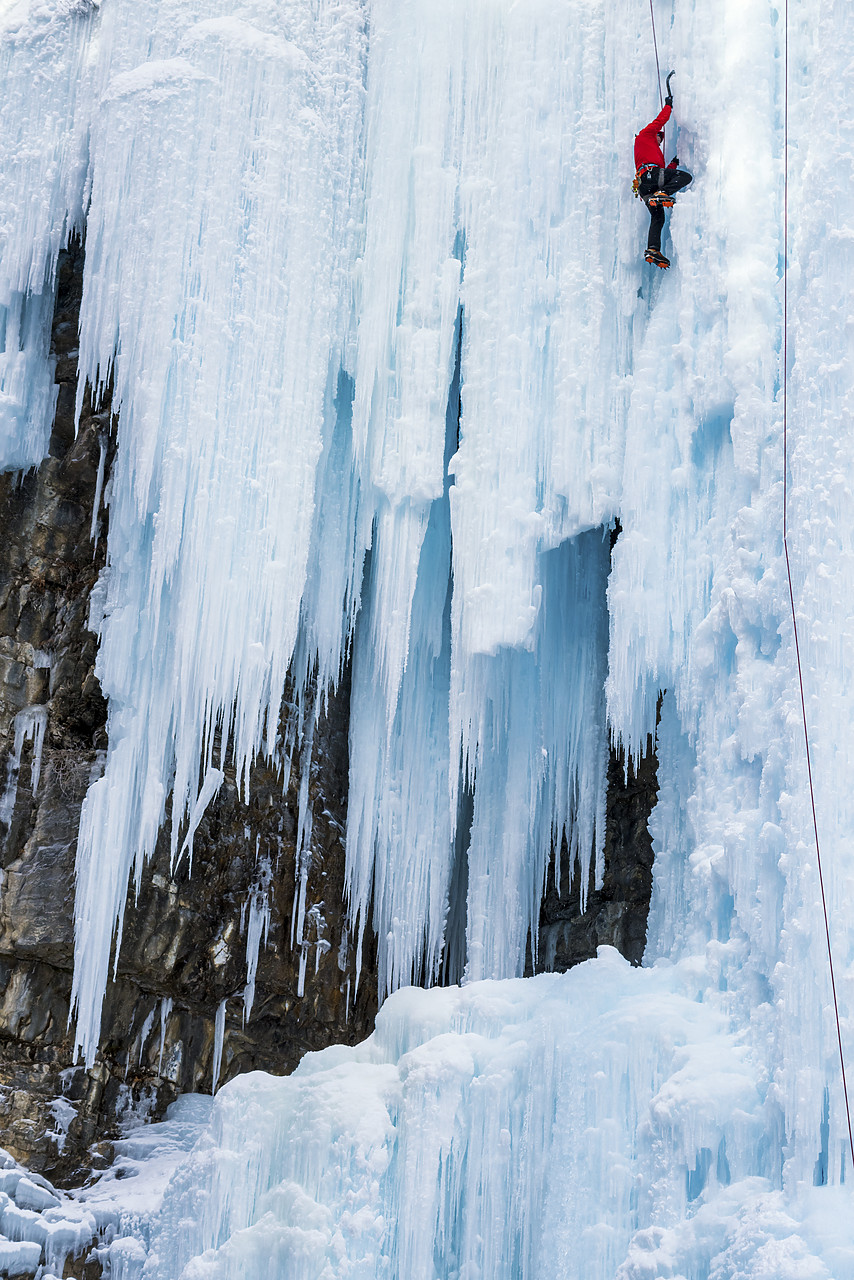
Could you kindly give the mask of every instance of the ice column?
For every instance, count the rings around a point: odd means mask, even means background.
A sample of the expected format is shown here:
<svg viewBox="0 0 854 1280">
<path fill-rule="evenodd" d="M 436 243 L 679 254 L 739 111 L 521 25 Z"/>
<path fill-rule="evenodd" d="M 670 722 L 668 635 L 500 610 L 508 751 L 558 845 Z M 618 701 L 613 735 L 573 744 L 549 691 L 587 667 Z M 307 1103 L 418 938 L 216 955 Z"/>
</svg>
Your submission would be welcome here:
<svg viewBox="0 0 854 1280">
<path fill-rule="evenodd" d="M 10 6 L 0 19 L 0 74 L 3 126 L 0 135 L 0 366 L 0 469 L 34 467 L 47 451 L 56 398 L 53 358 L 49 355 L 56 261 L 69 233 L 81 226 L 89 100 L 88 41 L 98 19 L 90 6 L 29 5 Z"/>
<path fill-rule="evenodd" d="M 109 749 L 104 777 L 92 787 L 84 804 L 77 863 L 75 1003 L 78 1009 L 78 1045 L 94 1053 L 110 947 L 109 921 L 121 922 L 129 874 L 152 851 L 172 788 L 172 854 L 177 853 L 181 823 L 196 803 L 201 773 L 220 768 L 232 747 L 242 787 L 258 749 L 274 752 L 284 683 L 296 639 L 315 505 L 315 479 L 346 333 L 352 236 L 350 197 L 361 119 L 361 13 L 356 5 L 249 4 L 236 17 L 227 3 L 160 4 L 153 15 L 118 0 L 104 16 L 101 100 L 92 141 L 92 193 L 81 326 L 81 372 L 98 388 L 113 375 L 113 404 L 120 412 L 111 502 L 107 589 L 97 673 L 110 702 Z"/>
<path fill-rule="evenodd" d="M 411 613 L 406 667 L 401 678 L 393 721 L 387 724 L 387 703 L 371 639 L 374 629 L 375 587 L 383 565 L 370 556 L 364 592 L 365 601 L 355 636 L 351 700 L 350 759 L 347 840 L 347 883 L 351 906 L 358 919 L 359 956 L 369 902 L 373 903 L 371 922 L 378 938 L 378 983 L 382 993 L 413 981 L 435 981 L 441 961 L 455 831 L 449 803 L 448 704 L 450 676 L 450 517 L 446 483 L 444 495 L 432 504 L 423 542 Z M 457 375 L 448 401 L 446 458 L 455 441 L 459 408 L 459 380 Z"/>
<path fill-rule="evenodd" d="M 854 268 L 851 207 L 846 197 L 853 177 L 854 126 L 844 103 L 854 88 L 852 41 L 843 8 L 833 2 L 790 9 L 789 164 L 789 328 L 788 439 L 789 479 L 788 532 L 823 871 L 851 1102 L 851 1064 L 854 1059 L 854 938 L 850 908 L 854 893 L 854 798 L 850 784 L 854 745 L 854 637 L 850 604 L 854 596 L 854 439 L 852 435 L 852 387 L 854 383 L 850 297 Z M 787 1122 L 793 1138 L 787 1150 L 786 1176 L 792 1180 L 851 1184 L 852 1171 L 828 969 L 812 822 L 806 794 L 806 761 L 789 620 L 781 627 L 787 659 L 783 694 L 792 748 L 785 779 L 784 842 L 778 840 L 781 868 L 785 874 L 781 963 L 774 989 L 782 1001 L 781 1054 L 791 1066 L 784 1076 Z M 818 1152 L 816 1148 L 826 1107 L 826 1134 Z"/>
<path fill-rule="evenodd" d="M 353 426 L 353 453 L 363 481 L 362 527 L 364 542 L 372 546 L 370 645 L 386 705 L 386 719 L 390 730 L 407 655 L 411 608 L 431 505 L 443 492 L 447 402 L 454 366 L 460 268 L 457 234 L 458 143 L 463 89 L 461 36 L 465 13 L 454 0 L 441 0 L 430 8 L 415 0 L 375 0 L 371 7 L 371 30 L 366 102 L 365 246 L 361 260 Z"/>
<path fill-rule="evenodd" d="M 542 596 L 534 651 L 503 649 L 497 657 L 471 660 L 468 675 L 476 682 L 483 707 L 474 735 L 479 746 L 475 762 L 469 761 L 475 796 L 468 855 L 467 973 L 471 977 L 506 977 L 524 972 L 528 938 L 536 959 L 539 909 L 552 850 L 556 856 L 555 873 L 559 880 L 562 845 L 566 845 L 571 873 L 579 876 L 582 905 L 586 901 L 592 859 L 595 885 L 602 886 L 607 756 L 604 693 L 607 618 L 605 592 L 609 563 L 608 530 L 596 529 L 572 539 L 541 557 Z"/>
<path fill-rule="evenodd" d="M 626 321 L 605 288 L 615 266 L 607 212 L 617 213 L 616 164 L 598 77 L 605 29 L 598 6 L 579 0 L 524 7 L 447 3 L 440 7 L 380 1 L 372 6 L 366 130 L 366 223 L 355 396 L 354 445 L 375 490 L 370 576 L 355 649 L 348 865 L 354 909 L 364 910 L 372 884 L 386 986 L 423 971 L 428 974 L 437 962 L 450 881 L 461 778 L 474 789 L 469 900 L 471 974 L 519 972 L 537 911 L 551 839 L 577 841 L 584 886 L 604 800 L 604 715 L 601 703 L 587 726 L 597 741 L 579 752 L 573 729 L 589 708 L 575 674 L 595 668 L 594 681 L 603 679 L 604 637 L 597 622 L 586 646 L 581 618 L 566 620 L 565 644 L 540 618 L 548 553 L 585 529 L 609 521 L 616 508 L 622 439 L 617 407 L 624 399 Z M 450 337 L 458 297 L 462 300 L 461 407 L 451 446 L 452 596 L 449 667 L 440 656 L 438 620 L 446 598 L 446 561 L 428 542 L 429 502 L 441 492 L 442 420 L 452 366 Z M 544 741 L 540 700 L 573 698 L 566 733 L 552 717 Z M 433 610 L 429 648 L 416 609 L 419 593 Z M 580 372 L 612 359 L 613 373 L 591 380 Z M 566 827 L 579 797 L 584 811 L 575 837 Z M 445 671 L 449 679 L 447 743 L 442 740 Z M 494 905 L 502 918 L 490 939 L 486 913 Z M 422 848 L 430 824 L 437 833 L 432 852 Z M 447 774 L 448 810 L 438 792 Z M 589 570 L 601 589 L 604 568 Z"/>
<path fill-rule="evenodd" d="M 820 831 L 845 1035 L 852 959 L 841 923 L 851 891 L 850 808 L 844 778 L 851 734 L 847 602 L 850 592 L 850 346 L 841 317 L 851 268 L 848 240 L 828 227 L 845 224 L 839 185 L 851 166 L 841 96 L 850 80 L 850 53 L 836 5 L 789 8 L 789 369 L 782 366 L 783 143 L 782 18 L 758 3 L 727 12 L 723 28 L 702 8 L 682 12 L 663 55 L 669 66 L 701 57 L 708 73 L 683 86 L 673 147 L 698 177 L 670 224 L 674 270 L 653 291 L 648 317 L 637 331 L 634 380 L 628 417 L 621 537 L 616 545 L 609 593 L 611 628 L 608 716 L 630 753 L 638 753 L 654 727 L 658 691 L 666 688 L 658 734 L 660 799 L 651 823 L 657 857 L 646 961 L 692 955 L 702 960 L 707 988 L 738 1014 L 745 1039 L 773 1082 L 766 1101 L 766 1145 L 785 1147 L 781 1179 L 787 1188 L 848 1177 L 845 1126 L 809 800 L 796 666 L 782 545 L 782 377 L 788 376 L 789 535 Z M 828 207 L 816 217 L 814 191 L 828 191 Z"/>
</svg>

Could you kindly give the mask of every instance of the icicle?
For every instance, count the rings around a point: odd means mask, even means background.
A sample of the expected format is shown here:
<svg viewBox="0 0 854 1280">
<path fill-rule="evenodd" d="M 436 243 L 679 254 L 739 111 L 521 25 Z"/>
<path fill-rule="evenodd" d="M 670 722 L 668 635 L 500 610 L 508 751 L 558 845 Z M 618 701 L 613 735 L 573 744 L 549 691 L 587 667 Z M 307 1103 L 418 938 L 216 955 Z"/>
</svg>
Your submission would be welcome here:
<svg viewBox="0 0 854 1280">
<path fill-rule="evenodd" d="M 0 799 L 0 823 L 8 828 L 11 822 L 17 798 L 17 790 L 22 750 L 26 740 L 32 743 L 31 766 L 31 794 L 36 795 L 41 772 L 42 754 L 48 714 L 47 708 L 43 706 L 26 707 L 15 716 L 13 745 L 7 760 L 5 789 Z"/>
<path fill-rule="evenodd" d="M 28 737 L 32 743 L 31 784 L 32 795 L 36 795 L 41 773 L 42 754 L 48 716 L 47 707 L 38 706 L 25 709 L 15 717 L 15 743 L 14 754 L 20 760 L 19 734 L 22 742 Z"/>
<path fill-rule="evenodd" d="M 98 518 L 103 490 L 107 449 L 107 437 L 102 431 L 99 435 L 99 457 L 97 473 L 95 495 L 93 501 L 92 515 L 90 527 L 90 539 L 95 545 L 97 542 Z"/>
<path fill-rule="evenodd" d="M 209 767 L 206 773 L 197 798 L 189 818 L 187 832 L 177 857 L 173 856 L 172 871 L 178 865 L 186 852 L 189 856 L 189 864 L 192 869 L 193 845 L 193 838 L 208 806 L 218 793 L 225 776 L 221 769 Z M 178 831 L 177 826 L 173 826 L 173 845 L 177 846 Z"/>
<path fill-rule="evenodd" d="M 173 1006 L 173 999 L 170 997 L 165 997 L 161 999 L 160 1010 L 160 1041 L 158 1059 L 157 1075 L 160 1076 L 162 1067 L 163 1056 L 166 1040 L 167 1022 Z"/>
<path fill-rule="evenodd" d="M 302 946 L 309 872 L 311 868 L 311 839 L 313 820 L 310 792 L 314 735 L 319 709 L 315 701 L 304 735 L 300 763 L 301 772 L 298 799 L 298 813 L 295 867 L 295 894 L 291 925 L 291 946 Z"/>
<path fill-rule="evenodd" d="M 453 839 L 449 796 L 448 695 L 450 676 L 450 601 L 451 547 L 447 478 L 443 495 L 432 504 L 422 544 L 412 608 L 406 667 L 400 678 L 396 706 L 390 721 L 380 650 L 374 642 L 377 591 L 381 589 L 385 570 L 372 552 L 363 591 L 365 600 L 355 637 L 350 709 L 350 758 L 347 830 L 347 886 L 352 915 L 357 919 L 356 970 L 359 974 L 368 903 L 373 900 L 373 927 L 378 937 L 378 981 L 381 994 L 423 977 L 430 983 L 437 974 L 443 939 Z M 446 405 L 446 460 L 455 445 L 459 405 L 459 371 L 457 367 Z"/>
<path fill-rule="evenodd" d="M 212 1086 L 211 1090 L 212 1096 L 216 1094 L 222 1059 L 225 1031 L 225 1023 L 227 998 L 222 1000 L 217 1009 L 215 1017 L 213 1061 L 212 1066 Z"/>
<path fill-rule="evenodd" d="M 0 306 L 0 469 L 22 469 L 36 465 L 47 451 L 58 391 L 54 382 L 55 358 L 49 354 L 53 299 L 52 292 L 31 296 L 14 294 L 6 307 Z"/>
<path fill-rule="evenodd" d="M 143 1024 L 136 1041 L 137 1049 L 135 1059 L 137 1063 L 141 1063 L 146 1040 L 147 1040 L 155 1021 L 156 1013 L 156 1008 L 153 1008 L 147 1016 Z"/>
<path fill-rule="evenodd" d="M 77 1043 L 89 1060 L 95 1051 L 113 927 L 120 926 L 127 884 L 153 850 L 171 790 L 173 837 L 196 804 L 199 772 L 214 767 L 210 755 L 216 733 L 233 756 L 242 795 L 257 751 L 275 757 L 281 699 L 296 644 L 323 450 L 335 423 L 326 421 L 350 324 L 350 283 L 357 223 L 351 202 L 359 166 L 364 15 L 360 5 L 259 7 L 237 17 L 226 0 L 174 8 L 152 38 L 152 11 L 118 0 L 103 12 L 95 78 L 98 96 L 91 147 L 91 193 L 80 342 L 80 395 L 88 378 L 96 398 L 112 375 L 118 422 L 110 506 L 108 589 L 97 672 L 110 706 L 106 774 L 86 798 L 78 846 L 74 1002 L 78 1012 Z M 322 631 L 325 669 L 338 668 L 344 625 L 334 637 Z M 354 546 L 342 582 L 356 580 Z M 128 235 L 129 222 L 148 227 L 146 235 Z"/>
<path fill-rule="evenodd" d="M 305 995 L 305 980 L 309 950 L 313 945 L 315 949 L 315 975 L 318 971 L 321 955 L 328 953 L 331 948 L 331 944 L 323 935 L 327 925 L 322 911 L 323 903 L 315 903 L 305 914 L 305 926 L 301 942 L 297 992 L 299 999 Z M 313 942 L 310 937 L 310 933 L 314 934 Z"/>
<path fill-rule="evenodd" d="M 260 859 L 256 873 L 256 883 L 250 891 L 249 906 L 249 917 L 246 942 L 246 956 L 247 978 L 244 990 L 243 1022 L 248 1021 L 253 1006 L 255 991 L 255 983 L 260 945 L 262 941 L 266 947 L 271 913 L 271 906 L 269 896 L 272 884 L 272 868 L 268 857 Z M 241 914 L 241 931 L 243 927 L 243 918 Z"/>
</svg>

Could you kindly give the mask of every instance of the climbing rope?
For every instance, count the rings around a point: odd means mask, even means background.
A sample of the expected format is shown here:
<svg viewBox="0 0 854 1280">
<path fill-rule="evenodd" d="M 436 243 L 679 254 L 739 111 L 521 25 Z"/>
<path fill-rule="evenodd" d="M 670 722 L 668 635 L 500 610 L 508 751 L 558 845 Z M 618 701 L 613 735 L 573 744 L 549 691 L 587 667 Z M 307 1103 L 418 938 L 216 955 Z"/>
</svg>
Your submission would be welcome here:
<svg viewBox="0 0 854 1280">
<path fill-rule="evenodd" d="M 839 1011 L 820 848 L 811 760 L 811 756 L 796 612 L 788 543 L 788 448 L 787 417 L 788 355 L 788 295 L 787 291 L 788 241 L 788 41 L 789 32 L 788 4 L 786 0 L 785 11 L 784 56 L 784 244 L 783 267 L 783 535 L 783 546 L 786 565 L 800 695 L 810 799 L 831 986 L 852 1166 L 854 1173 L 854 1142 Z"/>
<path fill-rule="evenodd" d="M 661 79 L 658 50 L 654 19 L 653 0 L 649 0 L 653 39 L 657 72 L 660 103 L 660 107 L 664 106 L 661 85 Z"/>
</svg>

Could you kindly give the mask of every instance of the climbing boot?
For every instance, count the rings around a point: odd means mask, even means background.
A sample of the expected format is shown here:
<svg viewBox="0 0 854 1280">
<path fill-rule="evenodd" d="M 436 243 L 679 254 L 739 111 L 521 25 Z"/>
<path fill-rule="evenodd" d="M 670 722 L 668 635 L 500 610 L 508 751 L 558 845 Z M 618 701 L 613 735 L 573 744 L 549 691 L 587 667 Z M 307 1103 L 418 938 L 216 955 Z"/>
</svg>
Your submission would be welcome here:
<svg viewBox="0 0 854 1280">
<path fill-rule="evenodd" d="M 658 207 L 671 208 L 675 205 L 675 198 L 670 194 L 660 189 L 647 198 L 647 203 L 650 208 Z"/>
<path fill-rule="evenodd" d="M 670 265 L 670 261 L 663 254 L 658 251 L 648 248 L 645 252 L 644 256 L 647 263 L 654 265 L 662 269 L 667 269 Z"/>
</svg>

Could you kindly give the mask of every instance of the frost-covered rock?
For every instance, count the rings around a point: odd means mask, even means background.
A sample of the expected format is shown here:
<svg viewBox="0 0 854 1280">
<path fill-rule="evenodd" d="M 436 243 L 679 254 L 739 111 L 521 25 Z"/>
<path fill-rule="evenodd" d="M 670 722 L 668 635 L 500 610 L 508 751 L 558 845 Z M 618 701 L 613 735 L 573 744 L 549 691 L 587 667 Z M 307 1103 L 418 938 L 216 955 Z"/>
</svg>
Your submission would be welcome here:
<svg viewBox="0 0 854 1280">
<path fill-rule="evenodd" d="M 26 1241 L 18 1242 L 13 1242 L 0 1238 L 0 1267 L 3 1275 L 11 1278 L 34 1275 L 38 1269 L 41 1261 L 42 1251 L 39 1244 Z"/>
<path fill-rule="evenodd" d="M 96 1239 L 97 1221 L 89 1210 L 71 1197 L 55 1188 L 44 1178 L 19 1165 L 7 1152 L 0 1152 L 0 1274 L 10 1276 L 39 1274 L 39 1280 L 51 1274 L 63 1275 L 67 1258 L 82 1258 Z"/>
<path fill-rule="evenodd" d="M 38 1184 L 28 1177 L 22 1177 L 18 1182 L 14 1192 L 15 1203 L 20 1208 L 40 1211 L 58 1206 L 60 1202 L 58 1197 L 50 1190 L 46 1186 Z"/>
</svg>

